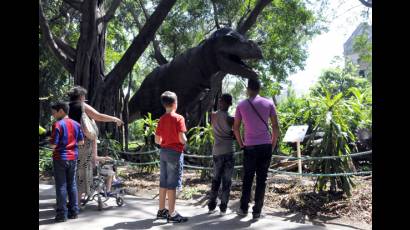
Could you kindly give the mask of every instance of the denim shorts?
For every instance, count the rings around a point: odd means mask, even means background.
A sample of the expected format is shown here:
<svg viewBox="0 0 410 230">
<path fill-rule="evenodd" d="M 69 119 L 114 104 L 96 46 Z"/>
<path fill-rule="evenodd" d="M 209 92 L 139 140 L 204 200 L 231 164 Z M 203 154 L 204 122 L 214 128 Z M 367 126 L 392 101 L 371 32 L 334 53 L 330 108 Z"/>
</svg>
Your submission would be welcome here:
<svg viewBox="0 0 410 230">
<path fill-rule="evenodd" d="M 182 164 L 181 157 L 183 157 L 183 155 L 175 150 L 167 149 L 162 148 L 160 151 L 160 188 L 175 189 L 179 186 L 179 182 L 182 178 L 183 165 Z"/>
</svg>

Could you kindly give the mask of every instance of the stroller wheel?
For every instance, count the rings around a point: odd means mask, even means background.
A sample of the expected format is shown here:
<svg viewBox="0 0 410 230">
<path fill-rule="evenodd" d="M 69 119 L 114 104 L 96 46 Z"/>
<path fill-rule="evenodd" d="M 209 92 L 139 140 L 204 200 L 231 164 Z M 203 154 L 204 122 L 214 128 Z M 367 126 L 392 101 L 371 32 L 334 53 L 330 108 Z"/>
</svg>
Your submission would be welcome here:
<svg viewBox="0 0 410 230">
<path fill-rule="evenodd" d="M 117 197 L 116 200 L 117 206 L 121 207 L 124 203 L 124 201 L 122 197 Z"/>
</svg>

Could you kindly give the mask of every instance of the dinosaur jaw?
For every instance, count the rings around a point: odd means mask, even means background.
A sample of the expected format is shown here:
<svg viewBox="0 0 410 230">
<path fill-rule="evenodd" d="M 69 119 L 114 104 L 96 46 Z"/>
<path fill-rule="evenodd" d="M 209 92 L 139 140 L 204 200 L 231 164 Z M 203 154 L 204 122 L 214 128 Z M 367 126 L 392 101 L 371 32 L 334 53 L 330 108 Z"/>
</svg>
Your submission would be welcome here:
<svg viewBox="0 0 410 230">
<path fill-rule="evenodd" d="M 222 54 L 217 57 L 217 59 L 220 69 L 225 72 L 230 74 L 242 76 L 242 77 L 250 79 L 251 78 L 255 79 L 258 76 L 256 72 L 243 61 L 239 56 L 232 54 Z M 259 57 L 255 57 L 254 59 L 259 59 Z"/>
</svg>

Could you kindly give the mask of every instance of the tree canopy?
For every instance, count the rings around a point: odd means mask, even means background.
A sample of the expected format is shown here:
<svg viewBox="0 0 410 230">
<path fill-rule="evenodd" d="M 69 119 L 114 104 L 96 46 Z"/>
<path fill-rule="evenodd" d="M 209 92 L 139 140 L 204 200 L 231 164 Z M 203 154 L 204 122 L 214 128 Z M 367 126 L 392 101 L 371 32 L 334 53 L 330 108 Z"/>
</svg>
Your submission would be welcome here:
<svg viewBox="0 0 410 230">
<path fill-rule="evenodd" d="M 312 37 L 325 29 L 321 16 L 324 0 L 315 2 L 296 0 L 194 0 L 190 1 L 142 0 L 85 0 L 81 1 L 67 0 L 41 0 L 40 5 L 44 18 L 40 17 L 40 43 L 41 48 L 40 59 L 44 71 L 40 71 L 40 81 L 46 78 L 45 71 L 60 68 L 60 72 L 52 71 L 47 72 L 53 76 L 55 86 L 62 85 L 61 81 L 81 85 L 96 88 L 103 85 L 90 101 L 103 112 L 119 116 L 113 107 L 119 102 L 107 96 L 118 91 L 110 85 L 117 85 L 124 91 L 131 85 L 131 94 L 135 93 L 146 75 L 159 65 L 166 63 L 189 48 L 197 45 L 215 30 L 222 27 L 231 27 L 245 34 L 249 38 L 258 42 L 263 51 L 264 61 L 247 63 L 257 69 L 265 87 L 264 93 L 271 97 L 279 93 L 282 83 L 286 82 L 287 77 L 305 65 L 307 43 Z M 78 59 L 82 39 L 91 34 L 84 32 L 86 5 L 94 2 L 97 6 L 97 33 L 101 33 L 97 40 L 101 54 L 97 55 L 99 62 L 98 66 L 103 66 L 97 77 L 94 67 L 90 69 L 91 73 L 89 80 L 82 79 L 70 66 Z M 162 22 L 156 22 L 159 27 L 152 39 L 145 37 L 147 25 L 152 25 L 153 14 L 158 15 L 158 8 L 165 5 L 169 11 Z M 47 94 L 45 89 L 40 89 L 40 95 Z M 141 42 L 150 44 L 145 50 Z M 126 80 L 131 74 L 131 84 Z M 88 65 L 95 65 L 94 61 L 90 61 Z M 128 62 L 120 68 L 120 63 Z M 50 38 L 54 38 L 54 43 L 50 42 Z M 139 57 L 135 52 L 142 53 Z M 61 52 L 65 55 L 55 55 Z M 111 100 L 109 104 L 103 101 Z M 61 92 L 66 89 L 61 87 Z M 47 25 L 50 33 L 47 33 Z M 102 102 L 96 102 L 97 98 Z"/>
</svg>

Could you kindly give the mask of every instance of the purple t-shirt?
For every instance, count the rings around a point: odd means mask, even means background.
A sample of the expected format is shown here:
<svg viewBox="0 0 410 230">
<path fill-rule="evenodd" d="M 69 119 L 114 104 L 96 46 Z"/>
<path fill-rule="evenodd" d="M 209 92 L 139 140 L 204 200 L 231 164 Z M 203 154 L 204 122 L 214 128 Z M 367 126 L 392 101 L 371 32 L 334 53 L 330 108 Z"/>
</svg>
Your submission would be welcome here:
<svg viewBox="0 0 410 230">
<path fill-rule="evenodd" d="M 258 116 L 249 103 L 247 99 L 240 102 L 237 106 L 235 116 L 235 120 L 242 120 L 244 127 L 245 136 L 244 139 L 244 145 L 247 146 L 266 144 L 272 144 L 272 139 L 266 126 L 263 122 Z M 254 98 L 250 98 L 251 102 L 260 115 L 269 126 L 269 117 L 276 115 L 276 110 L 273 101 L 262 97 L 258 95 Z"/>
</svg>

